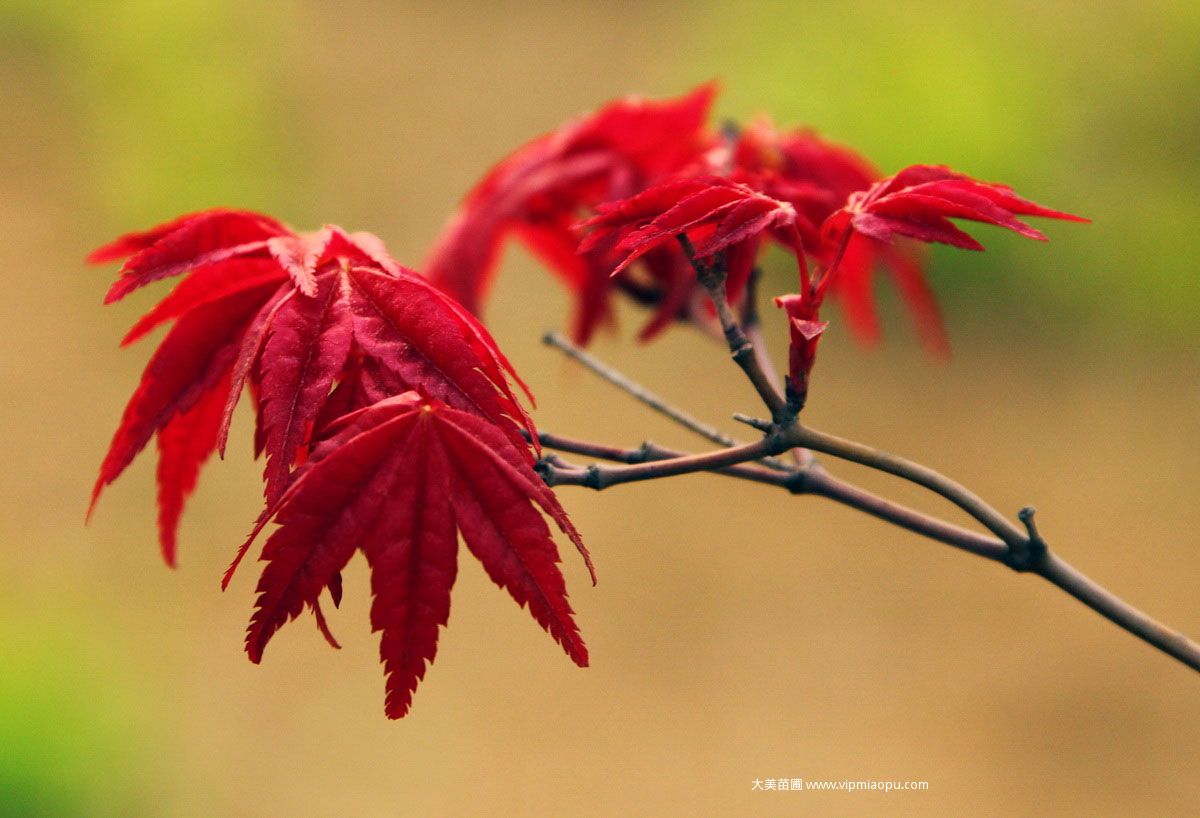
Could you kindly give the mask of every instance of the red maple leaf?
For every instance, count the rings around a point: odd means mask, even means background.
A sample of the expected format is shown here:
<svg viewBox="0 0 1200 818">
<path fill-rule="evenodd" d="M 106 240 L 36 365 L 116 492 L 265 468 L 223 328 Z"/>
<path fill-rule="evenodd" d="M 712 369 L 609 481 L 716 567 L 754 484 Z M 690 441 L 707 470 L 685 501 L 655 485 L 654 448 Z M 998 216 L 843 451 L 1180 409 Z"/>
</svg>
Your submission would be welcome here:
<svg viewBox="0 0 1200 818">
<path fill-rule="evenodd" d="M 982 244 L 950 222 L 950 218 L 970 220 L 1006 228 L 1030 238 L 1045 241 L 1045 235 L 1017 218 L 1022 215 L 1086 222 L 1085 218 L 1045 207 L 1015 194 L 1009 186 L 978 181 L 943 166 L 916 165 L 908 167 L 860 192 L 852 195 L 846 205 L 827 219 L 821 230 L 830 242 L 840 241 L 851 230 L 883 242 L 891 242 L 894 236 L 908 236 L 924 242 L 939 242 L 970 250 L 983 250 Z"/>
<path fill-rule="evenodd" d="M 609 295 L 613 287 L 610 260 L 594 254 L 578 254 L 577 221 L 599 203 L 629 196 L 660 179 L 698 162 L 714 140 L 704 125 L 716 88 L 705 85 L 680 98 L 661 102 L 632 98 L 619 100 L 532 141 L 502 160 L 472 189 L 437 240 L 423 267 L 429 278 L 477 314 L 494 273 L 503 240 L 514 235 L 566 282 L 578 299 L 575 333 L 579 341 L 586 341 L 598 325 L 610 316 Z M 679 279 L 691 274 L 674 259 L 652 259 L 651 279 L 678 297 Z"/>
<path fill-rule="evenodd" d="M 257 585 L 258 601 L 247 632 L 246 651 L 257 664 L 273 633 L 308 607 L 332 644 L 317 598 L 329 587 L 336 606 L 340 593 L 340 572 L 357 549 L 363 552 L 371 568 L 373 630 L 381 631 L 380 652 L 387 676 L 386 714 L 391 718 L 403 717 L 410 707 L 412 695 L 435 656 L 440 626 L 446 626 L 456 572 L 458 532 L 492 579 L 532 614 L 579 666 L 587 666 L 588 655 L 569 606 L 557 550 L 542 513 L 550 516 L 586 556 L 583 544 L 554 495 L 532 468 L 524 451 L 485 418 L 409 392 L 383 401 L 337 420 L 299 468 L 293 482 L 270 513 L 279 525 L 264 547 L 261 559 L 267 563 Z M 263 517 L 242 552 L 269 521 Z"/>
<path fill-rule="evenodd" d="M 963 249 L 982 250 L 982 245 L 951 222 L 951 218 L 971 220 L 1007 228 L 1027 237 L 1045 241 L 1044 234 L 1015 217 L 1027 215 L 1086 222 L 1084 218 L 1042 206 L 1016 195 L 1009 186 L 978 181 L 940 166 L 913 165 L 850 196 L 845 205 L 826 219 L 822 227 L 822 242 L 826 248 L 837 248 L 837 257 L 830 263 L 838 269 L 832 288 L 846 297 L 851 323 L 868 341 L 878 337 L 878 322 L 868 303 L 872 302 L 870 272 L 880 261 L 889 268 L 899 289 L 915 315 L 926 347 L 940 356 L 947 356 L 949 347 L 935 297 L 927 283 L 915 251 L 896 245 L 896 237 L 908 237 L 917 241 L 946 243 Z"/>
<path fill-rule="evenodd" d="M 850 148 L 825 140 L 811 130 L 778 131 L 766 119 L 758 119 L 739 130 L 730 150 L 730 176 L 772 197 L 792 204 L 797 213 L 797 226 L 808 252 L 819 258 L 825 255 L 819 228 L 828 217 L 845 203 L 851 194 L 867 188 L 882 176 L 866 159 Z"/>
<path fill-rule="evenodd" d="M 888 246 L 898 235 L 928 242 L 940 242 L 971 250 L 982 250 L 983 246 L 952 223 L 950 218 L 971 220 L 1007 228 L 1027 237 L 1045 240 L 1044 234 L 1015 217 L 1025 215 L 1084 222 L 1088 219 L 1044 207 L 1015 194 L 1009 186 L 978 181 L 940 166 L 914 165 L 863 190 L 850 195 L 847 204 L 829 216 L 821 228 L 821 242 L 838 248 L 825 270 L 809 285 L 802 281 L 800 293 L 775 300 L 787 313 L 791 330 L 788 385 L 791 398 L 803 403 L 819 339 L 826 325 L 817 318 L 825 295 L 850 270 L 852 286 L 861 287 L 870 280 L 863 275 L 880 255 L 885 258 L 894 251 Z M 935 302 L 918 266 L 903 255 L 892 255 L 889 262 L 907 299 L 915 308 L 924 328 L 941 326 Z M 937 332 L 931 337 L 936 348 L 944 343 L 944 336 Z M 868 291 L 854 297 L 870 298 Z"/>
<path fill-rule="evenodd" d="M 795 226 L 796 213 L 791 205 L 756 191 L 750 187 L 720 176 L 700 176 L 669 181 L 653 186 L 630 198 L 600 205 L 596 215 L 583 223 L 583 228 L 590 231 L 579 247 L 583 254 L 596 247 L 607 246 L 616 262 L 611 274 L 618 274 L 647 253 L 666 246 L 672 247 L 681 236 L 690 240 L 696 259 L 709 263 L 720 253 L 726 254 L 728 287 L 733 292 L 739 291 L 750 273 L 762 234 L 775 233 L 803 259 Z"/>
<path fill-rule="evenodd" d="M 326 405 L 336 393 L 338 411 L 349 411 L 410 389 L 489 420 L 527 454 L 522 433 L 537 437 L 507 378 L 519 379 L 486 330 L 458 304 L 412 271 L 391 260 L 376 237 L 331 226 L 312 234 L 299 234 L 274 219 L 254 213 L 221 209 L 188 215 L 145 232 L 127 235 L 93 253 L 88 259 L 101 262 L 129 256 L 106 300 L 113 301 L 148 283 L 187 272 L 187 277 L 125 336 L 128 344 L 164 322 L 174 322 L 148 365 L 115 434 L 93 492 L 93 507 L 104 486 L 114 481 L 155 434 L 159 435 L 160 465 L 158 470 L 161 542 L 167 563 L 174 563 L 176 522 L 201 465 L 215 448 L 223 450 L 231 414 L 246 383 L 257 401 L 256 449 L 266 452 L 266 493 L 269 504 L 280 498 L 290 480 L 293 466 L 303 455 Z"/>
<path fill-rule="evenodd" d="M 828 283 L 830 292 L 839 300 L 855 338 L 867 344 L 877 343 L 882 336 L 874 294 L 873 280 L 877 269 L 887 271 L 913 315 L 922 339 L 928 351 L 944 359 L 950 351 L 938 304 L 925 279 L 917 247 L 888 245 L 857 233 L 843 249 L 839 237 L 823 234 L 821 228 L 828 218 L 844 206 L 853 194 L 868 189 L 882 176 L 869 161 L 849 147 L 826 140 L 811 130 L 777 131 L 768 121 L 759 119 L 740 131 L 732 149 L 732 177 L 792 205 L 798 214 L 797 225 L 805 249 L 815 263 L 829 268 L 839 256 L 836 277 Z"/>
</svg>

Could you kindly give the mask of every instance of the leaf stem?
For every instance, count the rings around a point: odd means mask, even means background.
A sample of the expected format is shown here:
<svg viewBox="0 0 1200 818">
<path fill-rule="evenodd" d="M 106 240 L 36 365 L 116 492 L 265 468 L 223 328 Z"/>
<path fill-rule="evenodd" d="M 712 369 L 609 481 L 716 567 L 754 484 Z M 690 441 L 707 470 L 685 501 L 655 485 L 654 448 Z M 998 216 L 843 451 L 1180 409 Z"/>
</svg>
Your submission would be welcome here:
<svg viewBox="0 0 1200 818">
<path fill-rule="evenodd" d="M 740 326 L 728 301 L 726 289 L 726 276 L 720 258 L 711 265 L 706 265 L 696 256 L 694 246 L 685 234 L 680 234 L 677 239 L 697 275 L 697 280 L 708 292 L 715 307 L 732 358 L 743 371 L 770 412 L 773 419 L 779 422 L 787 418 L 786 402 L 763 369 L 756 349 Z"/>
</svg>

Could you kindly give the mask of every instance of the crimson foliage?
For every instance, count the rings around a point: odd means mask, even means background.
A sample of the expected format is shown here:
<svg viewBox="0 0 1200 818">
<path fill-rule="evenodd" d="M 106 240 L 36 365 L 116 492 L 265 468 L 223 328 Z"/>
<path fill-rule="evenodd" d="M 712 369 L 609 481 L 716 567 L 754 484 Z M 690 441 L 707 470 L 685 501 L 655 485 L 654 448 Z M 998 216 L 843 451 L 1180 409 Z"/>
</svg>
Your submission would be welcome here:
<svg viewBox="0 0 1200 818">
<path fill-rule="evenodd" d="M 456 529 L 488 571 L 582 666 L 588 657 L 571 614 L 553 540 L 537 509 L 551 516 L 586 557 L 582 542 L 553 495 L 538 478 L 526 436 L 536 442 L 535 428 L 509 383 L 517 375 L 482 325 L 448 296 L 390 258 L 376 237 L 332 227 L 303 235 L 262 214 L 213 209 L 121 238 L 90 255 L 96 263 L 128 257 L 106 300 L 113 301 L 150 282 L 187 272 L 176 288 L 133 327 L 124 342 L 131 343 L 162 323 L 173 322 L 130 400 L 97 479 L 92 504 L 155 434 L 158 439 L 159 528 L 163 556 L 175 564 L 177 522 L 203 462 L 224 445 L 233 411 L 246 386 L 254 401 L 256 453 L 265 452 L 265 508 L 254 534 L 273 518 L 281 524 L 266 546 L 257 607 L 248 632 L 247 651 L 256 663 L 272 633 L 308 606 L 328 635 L 317 597 L 327 587 L 336 605 L 341 596 L 340 570 L 358 547 L 371 563 L 376 600 L 372 616 L 388 675 L 388 716 L 402 716 L 436 646 L 437 626 L 445 624 L 454 572 Z"/>
<path fill-rule="evenodd" d="M 948 343 L 937 303 L 926 281 L 916 241 L 940 242 L 975 250 L 983 248 L 949 219 L 969 219 L 1008 228 L 1028 237 L 1044 239 L 1044 235 L 1015 217 L 1023 215 L 1087 221 L 1028 201 L 1002 185 L 981 182 L 943 167 L 915 165 L 885 179 L 866 158 L 807 129 L 780 131 L 764 119 L 718 132 L 703 123 L 716 90 L 710 84 L 678 99 L 655 103 L 637 99 L 619 100 L 531 142 L 501 161 L 473 190 L 439 239 L 428 268 L 434 279 L 478 312 L 482 293 L 493 275 L 499 243 L 497 231 L 473 232 L 468 225 L 492 219 L 523 236 L 567 283 L 577 300 L 576 338 L 585 343 L 610 312 L 610 294 L 619 291 L 656 310 L 641 337 L 649 339 L 676 320 L 704 321 L 695 272 L 673 240 L 686 235 L 702 262 L 718 261 L 727 272 L 729 297 L 736 305 L 768 237 L 794 253 L 800 269 L 799 297 L 783 296 L 793 333 L 790 380 L 793 391 L 804 393 L 823 324 L 817 317 L 827 293 L 836 293 L 857 336 L 870 343 L 881 335 L 872 288 L 876 269 L 887 270 L 914 315 L 928 350 L 947 355 Z M 587 174 L 562 157 L 591 156 Z M 553 252 L 536 237 L 554 224 Z M 580 135 L 603 132 L 602 148 Z M 648 145 L 657 161 L 645 168 Z"/>
<path fill-rule="evenodd" d="M 122 417 L 95 484 L 91 506 L 154 436 L 158 438 L 158 521 L 163 557 L 174 565 L 179 517 L 207 459 L 224 450 L 236 404 L 246 391 L 253 402 L 255 455 L 265 454 L 264 509 L 225 576 L 226 585 L 245 553 L 271 523 L 245 649 L 256 663 L 277 629 L 309 608 L 327 641 L 336 646 L 318 599 L 325 593 L 340 603 L 343 567 L 361 549 L 371 569 L 371 626 L 380 633 L 390 718 L 405 715 L 447 620 L 460 536 L 485 569 L 582 667 L 589 657 L 573 618 L 547 517 L 572 541 L 595 576 L 580 536 L 537 470 L 538 434 L 513 385 L 533 397 L 477 318 L 506 238 L 517 237 L 566 283 L 576 298 L 575 335 L 584 342 L 612 316 L 611 295 L 621 292 L 654 310 L 640 337 L 650 339 L 676 321 L 712 322 L 714 313 L 703 299 L 721 292 L 749 314 L 748 286 L 765 243 L 777 243 L 796 259 L 799 292 L 776 298 L 791 328 L 787 398 L 793 412 L 803 405 L 822 332 L 821 307 L 830 292 L 840 298 L 852 329 L 867 342 L 880 335 L 871 287 L 877 267 L 889 272 L 912 310 L 928 348 L 942 354 L 948 346 L 936 302 L 925 280 L 915 242 L 939 242 L 977 251 L 982 246 L 950 220 L 972 220 L 1044 240 L 1020 215 L 1084 221 L 1028 201 L 1003 185 L 982 182 L 938 166 L 916 165 L 885 178 L 859 154 L 804 130 L 780 131 L 764 120 L 718 132 L 706 125 L 716 89 L 709 85 L 667 102 L 621 99 L 528 143 L 500 162 L 468 194 L 427 257 L 429 280 L 392 260 L 377 237 L 332 226 L 302 234 L 268 215 L 214 208 L 120 237 L 89 255 L 91 263 L 124 261 L 106 304 L 162 279 L 183 276 L 176 287 L 127 332 L 126 345 L 169 323 Z"/>
</svg>

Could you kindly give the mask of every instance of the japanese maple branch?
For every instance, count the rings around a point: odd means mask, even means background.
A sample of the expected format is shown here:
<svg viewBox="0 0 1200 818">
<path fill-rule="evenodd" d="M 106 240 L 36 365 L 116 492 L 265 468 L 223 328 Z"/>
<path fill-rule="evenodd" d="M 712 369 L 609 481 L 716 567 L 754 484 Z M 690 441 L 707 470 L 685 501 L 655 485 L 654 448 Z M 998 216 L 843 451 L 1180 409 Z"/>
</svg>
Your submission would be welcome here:
<svg viewBox="0 0 1200 818">
<path fill-rule="evenodd" d="M 1018 571 L 1039 575 L 1128 632 L 1200 672 L 1200 645 L 1157 621 L 1105 589 L 1051 552 L 1033 524 L 1031 508 L 1021 512 L 1028 533 L 1023 533 L 963 486 L 924 466 L 794 424 L 789 432 L 769 436 L 758 443 L 699 455 L 689 455 L 649 446 L 636 450 L 623 450 L 542 434 L 543 446 L 622 462 L 630 465 L 574 467 L 564 463 L 542 463 L 543 475 L 549 485 L 579 485 L 598 490 L 623 483 L 660 478 L 699 471 L 715 471 L 758 482 L 776 484 L 796 494 L 815 493 L 934 539 L 1004 564 Z M 891 473 L 932 489 L 981 519 L 999 518 L 1004 535 L 997 541 L 891 502 L 828 475 L 816 464 L 788 475 L 742 464 L 766 452 L 777 453 L 792 440 L 805 441 L 815 449 Z"/>
<path fill-rule="evenodd" d="M 793 494 L 807 494 L 827 498 L 930 538 L 975 554 L 999 561 L 1007 554 L 1007 546 L 999 540 L 952 524 L 880 497 L 831 475 L 818 465 L 784 471 L 772 470 L 748 464 L 712 469 L 716 473 L 782 488 Z M 624 449 L 547 433 L 539 433 L 540 441 L 545 448 L 621 463 L 632 464 L 685 457 L 687 453 L 673 450 L 646 442 L 636 449 Z M 561 462 L 551 469 L 548 481 L 553 485 L 579 485 L 598 489 L 605 487 L 588 482 L 588 468 Z"/>
<path fill-rule="evenodd" d="M 686 454 L 643 448 L 636 453 L 607 451 L 626 465 L 575 467 L 561 462 L 543 461 L 543 475 L 549 485 L 580 485 L 599 490 L 614 485 L 702 471 L 716 471 L 760 482 L 776 482 L 768 471 L 742 464 L 799 448 L 818 451 L 897 476 L 931 490 L 958 506 L 996 535 L 999 543 L 887 501 L 829 476 L 815 462 L 776 479 L 793 493 L 811 493 L 825 496 L 917 532 L 1005 564 L 1017 571 L 1036 573 L 1125 630 L 1200 672 L 1200 646 L 1120 599 L 1050 552 L 1034 526 L 1032 509 L 1024 509 L 1020 516 L 1025 532 L 965 486 L 919 463 L 804 426 L 787 412 L 786 405 L 763 368 L 755 348 L 734 317 L 725 294 L 724 270 L 699 263 L 685 235 L 678 238 L 713 301 L 733 358 L 752 383 L 772 415 L 772 422 L 751 423 L 767 433 L 761 441 L 703 454 Z M 605 458 L 596 444 L 582 444 L 594 456 Z"/>
<path fill-rule="evenodd" d="M 955 504 L 991 531 L 1014 551 L 1023 552 L 1028 546 L 1027 536 L 1003 515 L 961 484 L 925 466 L 862 444 L 812 429 L 797 422 L 787 428 L 787 438 L 795 444 L 897 476 L 924 487 L 940 495 Z"/>
<path fill-rule="evenodd" d="M 1200 646 L 1184 635 L 1162 624 L 1113 594 L 1052 553 L 1033 523 L 1033 509 L 1026 507 L 1019 516 L 1027 531 L 1022 531 L 1000 513 L 962 485 L 927 467 L 864 445 L 795 424 L 791 437 L 798 445 L 865 465 L 906 479 L 930 489 L 958 505 L 1002 539 L 1008 547 L 1002 562 L 1017 571 L 1036 573 L 1119 626 L 1196 670 L 1200 671 Z"/>
</svg>

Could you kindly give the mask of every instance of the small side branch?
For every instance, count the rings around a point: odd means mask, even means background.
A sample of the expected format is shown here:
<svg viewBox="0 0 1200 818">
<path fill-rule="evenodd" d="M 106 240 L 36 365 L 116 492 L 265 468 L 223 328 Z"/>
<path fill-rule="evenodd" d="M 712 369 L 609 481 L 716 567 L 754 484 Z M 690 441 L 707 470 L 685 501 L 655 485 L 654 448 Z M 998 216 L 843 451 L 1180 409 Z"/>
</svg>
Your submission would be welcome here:
<svg viewBox="0 0 1200 818">
<path fill-rule="evenodd" d="M 709 471 L 718 471 L 782 452 L 781 444 L 769 438 L 753 443 L 704 453 L 635 462 L 624 461 L 626 465 L 592 465 L 582 468 L 564 468 L 561 464 L 544 460 L 540 465 L 543 477 L 549 485 L 579 485 L 598 490 L 625 483 L 659 479 L 684 474 Z M 543 440 L 545 446 L 551 445 Z"/>
<path fill-rule="evenodd" d="M 670 419 L 677 424 L 718 445 L 729 447 L 737 445 L 737 441 L 708 424 L 672 404 L 581 348 L 556 331 L 548 331 L 542 336 L 543 343 L 560 351 L 568 357 L 584 366 L 594 374 L 625 392 L 646 406 Z"/>
<path fill-rule="evenodd" d="M 560 351 L 602 379 L 625 392 L 643 404 L 681 426 L 718 445 L 729 448 L 744 445 L 743 441 L 739 441 L 725 434 L 718 429 L 674 405 L 595 356 L 580 348 L 558 332 L 550 331 L 543 336 L 543 343 Z M 788 466 L 772 458 L 763 458 L 761 462 L 770 468 L 787 471 Z"/>
<path fill-rule="evenodd" d="M 686 454 L 646 444 L 632 451 L 548 435 L 540 436 L 545 447 L 616 461 L 622 465 L 573 466 L 556 457 L 544 459 L 538 467 L 549 485 L 581 485 L 598 491 L 618 484 L 704 471 L 711 471 L 784 488 L 794 494 L 811 494 L 827 498 L 933 539 L 1006 565 L 1020 572 L 1037 574 L 1131 634 L 1195 670 L 1200 672 L 1200 645 L 1116 596 L 1052 553 L 1033 523 L 1032 509 L 1023 509 L 1020 515 L 1027 534 L 963 486 L 933 470 L 891 454 L 793 424 L 755 443 L 703 454 Z M 785 473 L 750 464 L 764 455 L 774 455 L 800 444 L 913 481 L 954 502 L 994 532 L 997 539 L 972 532 L 892 502 L 832 477 L 816 464 Z"/>
<path fill-rule="evenodd" d="M 600 444 L 549 433 L 539 433 L 539 439 L 544 448 L 625 464 L 639 464 L 688 457 L 689 453 L 670 449 L 648 442 L 635 449 L 628 449 Z M 727 467 L 708 469 L 713 472 L 752 481 L 786 488 L 791 478 L 789 473 L 749 464 L 741 464 Z M 580 467 L 560 462 L 551 461 L 549 469 L 542 464 L 542 475 L 550 485 L 577 485 L 600 489 L 613 484 L 591 485 L 578 474 L 588 471 L 586 467 Z"/>
<path fill-rule="evenodd" d="M 697 280 L 709 294 L 713 302 L 732 358 L 742 370 L 776 421 L 785 420 L 787 413 L 786 402 L 762 367 L 755 346 L 746 335 L 738 322 L 728 301 L 725 272 L 719 263 L 710 266 L 697 259 L 692 243 L 685 234 L 680 234 L 677 239 L 697 275 Z"/>
<path fill-rule="evenodd" d="M 778 487 L 794 494 L 807 494 L 826 498 L 945 544 L 997 561 L 1003 561 L 1008 550 L 1004 543 L 991 537 L 952 524 L 883 498 L 835 477 L 816 465 L 782 472 L 748 464 L 706 469 L 719 474 Z M 544 448 L 625 464 L 634 464 L 689 457 L 688 453 L 665 448 L 648 442 L 635 449 L 630 449 L 595 443 L 543 432 L 538 436 Z M 557 459 L 541 466 L 543 476 L 550 485 L 575 485 L 600 490 L 617 483 L 598 481 L 594 476 L 596 467 L 573 466 Z"/>
</svg>

